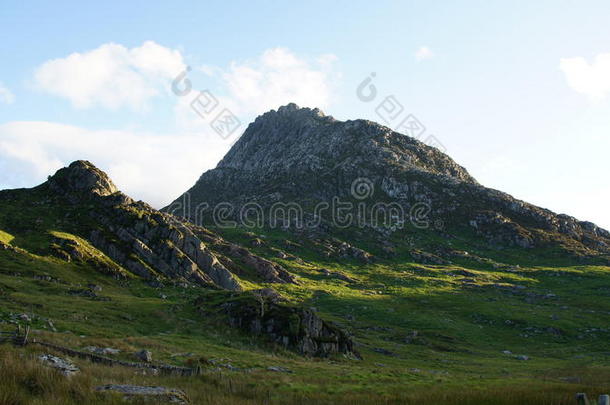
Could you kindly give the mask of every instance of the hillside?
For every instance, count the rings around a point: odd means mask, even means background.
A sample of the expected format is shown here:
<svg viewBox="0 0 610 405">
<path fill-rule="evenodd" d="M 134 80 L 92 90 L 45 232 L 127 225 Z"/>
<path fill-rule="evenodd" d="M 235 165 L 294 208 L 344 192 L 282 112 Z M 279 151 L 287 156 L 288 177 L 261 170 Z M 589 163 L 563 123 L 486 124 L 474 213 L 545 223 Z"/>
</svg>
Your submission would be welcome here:
<svg viewBox="0 0 610 405">
<path fill-rule="evenodd" d="M 339 122 L 319 112 L 290 105 L 258 118 L 215 170 L 205 173 L 189 194 L 163 213 L 120 192 L 109 177 L 90 162 L 77 161 L 53 175 L 37 188 L 0 191 L 0 330 L 11 331 L 19 324 L 31 326 L 31 338 L 87 352 L 91 347 L 119 349 L 106 357 L 135 362 L 139 350 L 151 351 L 154 363 L 200 369 L 200 375 L 177 377 L 70 358 L 82 371 L 69 379 L 51 371 L 36 359 L 42 353 L 71 357 L 35 343 L 23 348 L 0 344 L 0 404 L 122 403 L 122 398 L 93 390 L 98 385 L 125 383 L 183 389 L 192 404 L 282 404 L 311 402 L 331 404 L 411 403 L 484 404 L 571 404 L 576 391 L 594 395 L 607 391 L 610 326 L 608 233 L 596 226 L 538 208 L 482 186 L 449 157 L 432 148 L 367 121 Z M 293 217 L 282 217 L 281 226 L 273 226 L 268 217 L 255 227 L 228 213 L 220 224 L 211 212 L 196 212 L 201 203 L 228 202 L 234 209 L 254 200 L 265 213 L 277 201 L 294 202 L 306 209 L 334 196 L 358 205 L 397 202 L 409 215 L 403 225 L 354 221 L 346 227 L 328 217 L 315 222 L 316 226 L 297 226 Z M 359 177 L 369 179 L 364 195 L 351 187 Z M 411 211 L 424 201 L 430 209 L 422 214 Z"/>
</svg>

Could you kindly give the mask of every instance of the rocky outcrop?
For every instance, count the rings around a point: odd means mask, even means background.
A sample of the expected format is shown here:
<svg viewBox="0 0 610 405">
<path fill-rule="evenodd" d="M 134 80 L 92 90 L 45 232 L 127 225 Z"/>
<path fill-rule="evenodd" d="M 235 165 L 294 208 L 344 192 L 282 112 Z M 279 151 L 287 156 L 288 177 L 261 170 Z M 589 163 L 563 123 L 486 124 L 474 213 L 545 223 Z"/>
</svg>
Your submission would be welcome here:
<svg viewBox="0 0 610 405">
<path fill-rule="evenodd" d="M 258 275 L 264 282 L 275 283 L 283 283 L 298 284 L 295 276 L 287 271 L 280 265 L 258 256 L 254 255 L 247 249 L 234 244 L 228 244 L 228 250 L 231 255 L 240 259 Z"/>
<path fill-rule="evenodd" d="M 57 192 L 65 195 L 69 195 L 88 198 L 90 195 L 99 196 L 108 196 L 118 192 L 118 189 L 107 175 L 96 167 L 91 162 L 79 160 L 72 163 L 66 168 L 61 169 L 53 176 L 49 179 L 48 184 L 50 188 Z"/>
<path fill-rule="evenodd" d="M 196 284 L 202 286 L 212 286 L 239 292 L 242 288 L 238 277 L 223 265 L 223 261 L 228 262 L 232 256 L 240 260 L 249 271 L 260 276 L 264 281 L 274 283 L 294 283 L 296 279 L 281 266 L 259 257 L 236 245 L 229 244 L 207 230 L 184 222 L 178 218 L 155 210 L 144 202 L 134 200 L 119 191 L 105 173 L 85 161 L 78 161 L 60 170 L 38 189 L 47 191 L 56 198 L 63 207 L 73 207 L 79 218 L 79 231 L 90 230 L 79 236 L 92 245 L 87 246 L 75 239 L 56 237 L 52 245 L 52 250 L 57 257 L 69 261 L 99 262 L 106 267 L 106 271 L 122 277 L 129 272 L 137 276 L 150 280 L 168 279 Z M 228 257 L 219 259 L 219 253 L 211 250 L 209 246 L 229 246 L 225 253 Z M 106 257 L 101 259 L 97 251 L 103 252 Z"/>
<path fill-rule="evenodd" d="M 368 263 L 372 262 L 374 258 L 373 255 L 344 241 L 335 238 L 329 239 L 324 239 L 316 238 L 311 241 L 319 250 L 323 255 L 330 258 L 355 259 L 363 263 Z"/>
<path fill-rule="evenodd" d="M 469 225 L 475 229 L 478 235 L 482 236 L 492 244 L 500 246 L 515 246 L 525 248 L 530 248 L 534 247 L 534 238 L 532 234 L 523 227 L 506 217 L 496 212 L 485 212 L 477 215 L 473 220 L 469 221 Z"/>
<path fill-rule="evenodd" d="M 181 279 L 201 285 L 216 285 L 222 288 L 233 290 L 242 290 L 238 279 L 220 263 L 216 256 L 209 250 L 204 242 L 200 239 L 187 227 L 164 215 L 150 211 L 148 216 L 136 219 L 129 217 L 129 211 L 123 213 L 126 217 L 123 221 L 98 215 L 98 222 L 105 224 L 110 237 L 97 230 L 92 231 L 90 238 L 93 245 L 106 252 L 114 260 L 121 264 L 130 271 L 144 278 L 153 279 L 160 276 L 172 279 Z"/>
<path fill-rule="evenodd" d="M 230 325 L 252 334 L 265 336 L 273 342 L 307 356 L 322 357 L 327 357 L 334 354 L 343 354 L 359 358 L 359 353 L 355 350 L 353 341 L 345 332 L 338 327 L 321 319 L 316 313 L 309 309 L 289 306 L 281 303 L 262 294 L 244 296 L 239 300 L 235 300 L 225 303 L 220 306 L 223 313 L 227 315 Z"/>
<path fill-rule="evenodd" d="M 449 264 L 450 262 L 442 258 L 437 255 L 417 249 L 410 252 L 410 255 L 415 262 L 423 264 L 444 265 Z"/>
<path fill-rule="evenodd" d="M 74 239 L 66 237 L 55 236 L 51 245 L 51 251 L 53 255 L 63 260 L 70 262 L 80 262 L 89 264 L 94 268 L 103 273 L 111 276 L 117 279 L 124 279 L 128 275 L 125 269 L 107 257 L 101 255 L 89 246 L 86 246 L 84 242 Z"/>
</svg>

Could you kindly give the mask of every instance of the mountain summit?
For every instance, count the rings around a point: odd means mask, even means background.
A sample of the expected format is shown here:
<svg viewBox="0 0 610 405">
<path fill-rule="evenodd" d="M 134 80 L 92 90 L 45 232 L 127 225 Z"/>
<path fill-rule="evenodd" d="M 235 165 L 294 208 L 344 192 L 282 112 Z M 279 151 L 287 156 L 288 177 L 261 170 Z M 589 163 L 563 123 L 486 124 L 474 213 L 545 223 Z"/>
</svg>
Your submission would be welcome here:
<svg viewBox="0 0 610 405">
<path fill-rule="evenodd" d="M 59 170 L 56 174 L 49 178 L 49 186 L 54 190 L 66 192 L 73 192 L 81 194 L 92 193 L 99 196 L 107 196 L 118 192 L 118 188 L 114 184 L 107 174 L 100 170 L 91 163 L 83 160 L 72 162 L 68 167 Z"/>
<path fill-rule="evenodd" d="M 437 149 L 382 125 L 366 120 L 339 121 L 317 109 L 300 108 L 292 103 L 258 116 L 215 168 L 204 173 L 193 187 L 165 209 L 189 218 L 217 220 L 214 209 L 223 203 L 223 216 L 239 219 L 245 211 L 259 210 L 267 225 L 278 222 L 270 210 L 279 203 L 288 204 L 307 220 L 323 218 L 318 228 L 333 228 L 334 214 L 325 216 L 313 211 L 321 203 L 341 200 L 367 204 L 364 210 L 354 214 L 360 224 L 387 239 L 393 234 L 400 234 L 415 212 L 419 224 L 448 238 L 462 235 L 470 241 L 480 241 L 495 249 L 546 247 L 558 246 L 577 255 L 593 256 L 610 251 L 610 233 L 589 222 L 585 222 L 520 201 L 505 193 L 482 186 L 466 170 L 447 155 Z M 388 217 L 396 216 L 396 210 L 408 216 L 388 225 Z M 385 224 L 370 219 L 380 212 L 385 216 Z"/>
<path fill-rule="evenodd" d="M 348 170 L 355 167 L 386 171 L 393 169 L 418 171 L 449 176 L 462 181 L 476 182 L 466 171 L 447 156 L 415 139 L 394 132 L 388 128 L 366 120 L 359 120 L 342 122 L 326 115 L 318 109 L 300 108 L 292 103 L 261 115 L 249 126 L 243 135 L 217 166 L 218 170 L 227 169 L 272 173 L 276 175 L 286 175 L 292 172 L 316 173 L 333 171 L 341 165 Z"/>
</svg>

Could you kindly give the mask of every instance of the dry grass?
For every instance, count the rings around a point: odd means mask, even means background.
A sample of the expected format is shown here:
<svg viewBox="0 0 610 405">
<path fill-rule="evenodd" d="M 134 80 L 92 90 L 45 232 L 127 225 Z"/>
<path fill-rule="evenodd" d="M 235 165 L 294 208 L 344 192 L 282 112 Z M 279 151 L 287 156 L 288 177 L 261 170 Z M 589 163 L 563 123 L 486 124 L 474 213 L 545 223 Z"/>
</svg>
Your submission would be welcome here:
<svg viewBox="0 0 610 405">
<path fill-rule="evenodd" d="M 605 389 L 603 382 L 592 379 L 586 383 L 572 384 L 550 383 L 542 381 L 530 381 L 519 384 L 478 386 L 469 385 L 405 386 L 403 391 L 383 394 L 367 390 L 363 387 L 351 392 L 333 393 L 318 391 L 307 393 L 292 393 L 286 388 L 291 383 L 280 376 L 258 373 L 219 373 L 190 378 L 142 375 L 140 371 L 122 367 L 109 367 L 95 364 L 79 359 L 70 359 L 82 369 L 77 375 L 68 378 L 41 364 L 36 357 L 42 352 L 42 348 L 15 349 L 5 345 L 0 347 L 0 405 L 111 404 L 125 403 L 120 396 L 96 393 L 94 387 L 101 384 L 118 383 L 141 385 L 162 385 L 167 387 L 183 389 L 194 404 L 252 405 L 257 404 L 379 404 L 433 404 L 478 405 L 488 404 L 501 405 L 574 405 L 574 393 L 587 391 L 593 398 Z M 275 379 L 277 387 L 271 392 L 268 384 L 262 384 L 263 379 Z"/>
</svg>

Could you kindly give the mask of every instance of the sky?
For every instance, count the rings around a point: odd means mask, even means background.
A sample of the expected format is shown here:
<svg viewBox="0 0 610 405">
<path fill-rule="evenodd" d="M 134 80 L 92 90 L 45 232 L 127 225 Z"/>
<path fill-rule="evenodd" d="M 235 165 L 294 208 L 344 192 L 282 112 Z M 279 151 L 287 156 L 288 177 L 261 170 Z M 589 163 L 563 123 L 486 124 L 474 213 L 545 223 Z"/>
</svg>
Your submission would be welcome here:
<svg viewBox="0 0 610 405">
<path fill-rule="evenodd" d="M 213 168 L 257 115 L 291 102 L 320 109 L 338 119 L 371 119 L 416 137 L 447 152 L 482 184 L 559 213 L 565 213 L 610 229 L 610 170 L 610 3 L 606 1 L 327 1 L 229 1 L 167 2 L 145 1 L 67 2 L 7 1 L 0 2 L 0 189 L 36 186 L 60 168 L 77 159 L 87 159 L 109 173 L 119 189 L 160 209 L 194 184 L 203 171 Z"/>
</svg>

